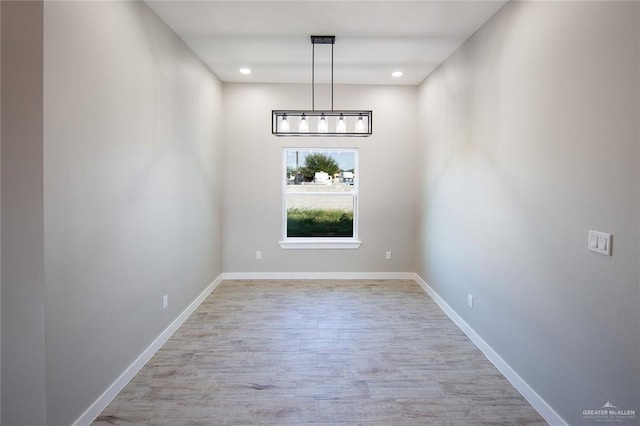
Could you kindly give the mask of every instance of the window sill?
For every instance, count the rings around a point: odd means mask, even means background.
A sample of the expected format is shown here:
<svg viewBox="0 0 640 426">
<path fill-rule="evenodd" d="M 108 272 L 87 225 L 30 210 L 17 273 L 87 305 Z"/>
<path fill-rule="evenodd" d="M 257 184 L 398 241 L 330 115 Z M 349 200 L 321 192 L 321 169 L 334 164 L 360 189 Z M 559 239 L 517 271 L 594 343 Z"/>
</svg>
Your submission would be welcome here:
<svg viewBox="0 0 640 426">
<path fill-rule="evenodd" d="M 361 241 L 351 238 L 288 238 L 278 242 L 282 249 L 358 249 L 361 244 Z"/>
</svg>

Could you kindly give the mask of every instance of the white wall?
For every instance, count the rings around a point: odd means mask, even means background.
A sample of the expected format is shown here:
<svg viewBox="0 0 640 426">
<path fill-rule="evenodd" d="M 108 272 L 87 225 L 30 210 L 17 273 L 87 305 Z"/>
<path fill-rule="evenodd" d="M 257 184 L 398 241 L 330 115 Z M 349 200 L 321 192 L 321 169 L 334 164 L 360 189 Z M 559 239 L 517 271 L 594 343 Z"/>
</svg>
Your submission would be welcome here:
<svg viewBox="0 0 640 426">
<path fill-rule="evenodd" d="M 640 231 L 640 3 L 593 2 L 515 2 L 509 3 L 420 86 L 421 160 L 421 204 L 419 210 L 418 273 L 570 424 L 583 424 L 582 410 L 599 408 L 608 401 L 623 409 L 640 409 L 640 310 Z M 614 234 L 612 258 L 587 251 L 587 230 L 591 228 Z M 466 306 L 468 292 L 476 298 L 473 310 Z"/>
<path fill-rule="evenodd" d="M 12 35 L 12 42 L 3 44 L 2 173 L 2 328 L 2 424 L 68 424 L 74 421 L 222 270 L 221 212 L 222 87 L 218 79 L 142 2 L 47 2 L 44 6 L 44 27 L 42 2 L 2 2 L 3 43 Z M 161 310 L 162 295 L 169 294 L 169 309 Z"/>
<path fill-rule="evenodd" d="M 417 138 L 415 121 L 417 101 L 417 87 L 367 86 L 335 86 L 335 109 L 373 109 L 373 135 L 369 138 L 310 138 L 276 137 L 271 134 L 271 109 L 311 109 L 311 85 L 224 84 L 225 132 L 224 241 L 224 271 L 230 272 L 412 272 L 414 268 L 413 242 L 415 194 L 414 185 L 414 151 Z M 283 250 L 277 245 L 282 236 L 282 148 L 297 147 L 354 147 L 360 150 L 359 234 L 362 244 L 358 250 Z M 319 85 L 316 89 L 316 109 L 329 108 L 328 87 Z M 392 250 L 393 260 L 385 261 L 386 250 Z M 262 261 L 255 260 L 256 250 L 262 251 Z"/>
<path fill-rule="evenodd" d="M 43 4 L 39 1 L 26 2 L 2 2 L 2 195 L 2 375 L 2 424 L 44 424 L 46 416 L 45 385 L 45 351 L 43 219 L 43 180 L 42 41 Z"/>
</svg>

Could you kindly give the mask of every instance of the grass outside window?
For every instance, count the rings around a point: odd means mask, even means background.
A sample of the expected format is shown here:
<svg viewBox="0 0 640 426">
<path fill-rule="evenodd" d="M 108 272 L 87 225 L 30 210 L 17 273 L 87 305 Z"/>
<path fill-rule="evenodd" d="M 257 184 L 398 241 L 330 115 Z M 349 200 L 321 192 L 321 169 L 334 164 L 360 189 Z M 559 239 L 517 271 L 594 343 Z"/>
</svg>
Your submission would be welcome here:
<svg viewBox="0 0 640 426">
<path fill-rule="evenodd" d="M 349 238 L 353 237 L 353 211 L 313 209 L 303 209 L 293 208 L 287 210 L 287 237 L 306 237 L 310 238 L 321 237 L 345 237 Z"/>
</svg>

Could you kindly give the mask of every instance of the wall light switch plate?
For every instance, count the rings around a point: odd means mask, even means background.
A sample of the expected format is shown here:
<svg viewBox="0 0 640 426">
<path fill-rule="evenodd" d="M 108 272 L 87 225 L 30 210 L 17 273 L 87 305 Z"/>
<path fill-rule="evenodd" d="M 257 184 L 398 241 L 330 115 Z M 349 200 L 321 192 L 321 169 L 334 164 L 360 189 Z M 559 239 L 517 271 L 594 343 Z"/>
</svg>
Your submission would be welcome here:
<svg viewBox="0 0 640 426">
<path fill-rule="evenodd" d="M 612 234 L 592 230 L 588 230 L 588 250 L 604 255 L 611 256 L 611 250 Z"/>
</svg>

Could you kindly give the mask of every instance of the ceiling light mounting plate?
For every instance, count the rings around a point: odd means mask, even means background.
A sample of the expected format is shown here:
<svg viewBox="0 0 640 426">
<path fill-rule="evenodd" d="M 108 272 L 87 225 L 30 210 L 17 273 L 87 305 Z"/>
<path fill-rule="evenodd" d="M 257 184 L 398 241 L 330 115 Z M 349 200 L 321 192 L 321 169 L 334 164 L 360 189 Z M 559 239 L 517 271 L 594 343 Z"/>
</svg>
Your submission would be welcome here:
<svg viewBox="0 0 640 426">
<path fill-rule="evenodd" d="M 314 44 L 335 44 L 335 36 L 331 35 L 311 35 L 311 43 Z"/>
</svg>

